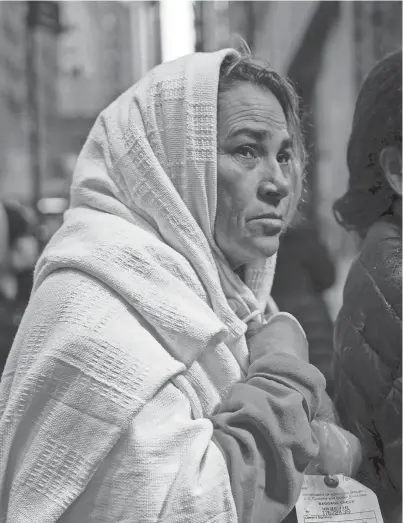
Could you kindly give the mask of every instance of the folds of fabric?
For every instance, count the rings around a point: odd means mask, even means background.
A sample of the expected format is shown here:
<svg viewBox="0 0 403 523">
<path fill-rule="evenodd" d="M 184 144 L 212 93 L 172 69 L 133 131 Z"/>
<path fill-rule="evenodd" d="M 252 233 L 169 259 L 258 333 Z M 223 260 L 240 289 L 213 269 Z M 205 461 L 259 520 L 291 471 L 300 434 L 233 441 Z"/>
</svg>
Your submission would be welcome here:
<svg viewBox="0 0 403 523">
<path fill-rule="evenodd" d="M 261 485 L 261 470 L 282 478 L 278 488 L 291 490 L 281 494 L 270 479 L 262 506 L 273 507 L 273 523 L 290 510 L 300 487 L 302 470 L 318 449 L 308 425 L 323 387 L 320 372 L 304 374 L 302 363 L 269 360 L 251 376 L 244 318 L 266 308 L 264 295 L 270 290 L 275 260 L 261 262 L 246 269 L 248 286 L 233 273 L 215 243 L 217 96 L 219 69 L 223 58 L 234 50 L 197 54 L 158 67 L 101 113 L 80 155 L 73 178 L 71 205 L 62 227 L 48 244 L 36 268 L 34 291 L 19 330 L 0 384 L 0 519 L 20 523 L 150 521 L 236 523 L 249 487 Z M 212 419 L 226 398 L 229 411 L 240 406 L 236 384 L 247 379 L 244 386 L 254 392 L 243 394 L 248 422 L 260 415 L 251 441 L 254 464 L 245 489 L 234 491 L 226 458 L 235 444 L 244 445 L 233 433 L 218 448 L 212 434 L 227 433 L 232 424 Z M 243 523 L 252 522 L 249 508 Z M 264 456 L 268 438 L 272 440 Z M 261 408 L 254 407 L 256 398 Z"/>
<path fill-rule="evenodd" d="M 303 470 L 317 452 L 317 442 L 310 428 L 310 422 L 316 414 L 325 383 L 319 372 L 298 359 L 277 354 L 263 357 L 253 364 L 244 383 L 240 383 L 240 369 L 230 352 L 222 342 L 206 350 L 189 368 L 166 350 L 155 330 L 114 291 L 92 276 L 75 269 L 60 268 L 47 277 L 35 293 L 25 315 L 1 382 L 0 521 L 44 523 L 85 521 L 92 522 L 128 521 L 141 523 L 159 520 L 175 523 L 191 519 L 202 522 L 253 523 L 257 515 L 269 515 L 271 521 L 280 522 L 293 506 L 302 483 Z"/>
</svg>

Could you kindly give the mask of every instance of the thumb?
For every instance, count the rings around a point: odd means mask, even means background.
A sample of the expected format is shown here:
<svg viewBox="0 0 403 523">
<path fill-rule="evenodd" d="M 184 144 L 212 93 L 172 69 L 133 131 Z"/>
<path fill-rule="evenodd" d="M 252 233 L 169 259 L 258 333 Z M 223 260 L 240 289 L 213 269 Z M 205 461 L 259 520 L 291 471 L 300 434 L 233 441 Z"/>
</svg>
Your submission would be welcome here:
<svg viewBox="0 0 403 523">
<path fill-rule="evenodd" d="M 307 339 L 304 330 L 296 318 L 287 312 L 280 312 L 271 316 L 264 327 L 268 335 L 267 339 L 270 346 L 279 350 L 286 350 L 292 347 L 305 361 L 309 361 L 309 351 Z"/>
</svg>

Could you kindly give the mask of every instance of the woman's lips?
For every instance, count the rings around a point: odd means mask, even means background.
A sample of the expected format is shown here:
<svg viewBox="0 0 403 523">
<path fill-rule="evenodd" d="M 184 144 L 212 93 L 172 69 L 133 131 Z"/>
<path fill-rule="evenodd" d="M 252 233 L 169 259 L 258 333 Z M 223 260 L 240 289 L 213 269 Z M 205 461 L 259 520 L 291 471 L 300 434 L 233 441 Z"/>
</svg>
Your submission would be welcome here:
<svg viewBox="0 0 403 523">
<path fill-rule="evenodd" d="M 281 217 L 269 215 L 264 215 L 257 217 L 250 220 L 251 224 L 258 224 L 262 226 L 267 233 L 272 234 L 279 233 L 281 230 L 283 225 L 283 221 Z"/>
</svg>

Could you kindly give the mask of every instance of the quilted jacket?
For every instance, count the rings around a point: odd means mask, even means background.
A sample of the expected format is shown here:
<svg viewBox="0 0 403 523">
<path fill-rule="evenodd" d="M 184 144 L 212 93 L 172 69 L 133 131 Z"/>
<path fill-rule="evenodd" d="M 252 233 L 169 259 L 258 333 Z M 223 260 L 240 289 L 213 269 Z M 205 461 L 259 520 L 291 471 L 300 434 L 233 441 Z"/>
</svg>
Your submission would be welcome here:
<svg viewBox="0 0 403 523">
<path fill-rule="evenodd" d="M 359 255 L 352 265 L 344 289 L 343 304 L 335 326 L 335 356 L 334 360 L 335 402 L 344 426 L 355 434 L 362 442 L 365 457 L 357 478 L 377 493 L 385 519 L 401 504 L 402 478 L 401 474 L 402 450 L 402 412 L 401 408 L 402 386 L 401 352 L 402 348 L 402 277 L 401 262 L 402 258 L 401 217 L 387 216 L 375 223 L 368 232 Z"/>
</svg>

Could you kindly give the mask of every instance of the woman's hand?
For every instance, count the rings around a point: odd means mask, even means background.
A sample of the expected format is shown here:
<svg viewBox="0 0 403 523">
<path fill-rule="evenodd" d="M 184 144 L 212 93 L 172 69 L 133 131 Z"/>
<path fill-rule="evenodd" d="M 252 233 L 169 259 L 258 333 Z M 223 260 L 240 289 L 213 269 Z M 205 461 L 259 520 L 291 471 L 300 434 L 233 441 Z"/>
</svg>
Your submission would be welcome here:
<svg viewBox="0 0 403 523">
<path fill-rule="evenodd" d="M 267 323 L 255 330 L 249 330 L 246 335 L 250 356 L 251 362 L 267 354 L 279 352 L 295 356 L 307 362 L 309 361 L 309 356 L 308 343 L 304 332 L 300 324 L 291 314 L 284 312 L 279 312 L 270 317 Z"/>
<path fill-rule="evenodd" d="M 362 454 L 361 445 L 358 439 L 354 435 L 333 423 L 330 423 L 316 418 L 311 424 L 312 429 L 319 442 L 320 448 L 319 455 L 309 465 L 305 473 L 308 474 L 323 474 L 328 475 L 343 474 L 352 477 L 356 474 L 362 459 Z"/>
</svg>

